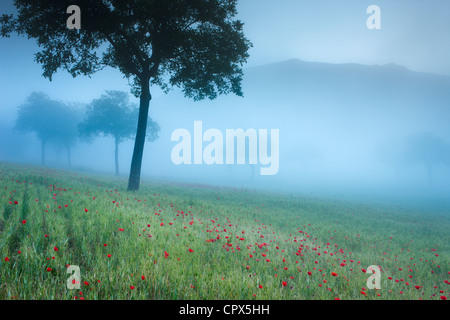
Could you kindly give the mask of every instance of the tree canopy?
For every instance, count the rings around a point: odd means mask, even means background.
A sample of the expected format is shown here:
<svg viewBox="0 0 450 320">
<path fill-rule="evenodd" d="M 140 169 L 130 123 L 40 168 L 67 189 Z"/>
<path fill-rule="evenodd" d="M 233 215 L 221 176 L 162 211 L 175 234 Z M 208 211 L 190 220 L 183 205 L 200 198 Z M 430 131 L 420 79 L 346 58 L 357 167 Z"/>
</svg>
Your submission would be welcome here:
<svg viewBox="0 0 450 320">
<path fill-rule="evenodd" d="M 64 103 L 54 100 L 44 93 L 40 92 L 34 92 L 27 97 L 25 104 L 19 106 L 17 121 L 16 119 L 15 129 L 22 132 L 34 132 L 41 142 L 42 164 L 45 165 L 45 146 L 48 144 L 53 144 L 59 147 L 67 148 L 69 165 L 70 167 L 70 149 L 76 141 L 78 134 L 77 128 L 78 120 L 78 114 Z"/>
<path fill-rule="evenodd" d="M 18 12 L 18 16 L 4 15 L 0 18 L 2 36 L 7 36 L 13 32 L 34 38 L 42 49 L 36 56 L 36 61 L 43 65 L 43 75 L 50 79 L 58 69 L 63 68 L 74 76 L 83 75 L 91 75 L 107 66 L 118 69 L 124 76 L 133 80 L 133 93 L 140 98 L 140 111 L 128 189 L 139 190 L 141 165 L 146 132 L 149 104 L 151 99 L 150 84 L 159 86 L 166 91 L 173 86 L 180 87 L 186 96 L 195 100 L 214 99 L 220 94 L 232 93 L 241 96 L 242 66 L 247 60 L 251 43 L 244 37 L 242 21 L 235 19 L 237 0 L 133 0 L 129 1 L 117 0 L 78 0 L 77 4 L 81 9 L 81 30 L 69 30 L 66 25 L 66 9 L 73 4 L 71 0 L 13 0 Z"/>
</svg>

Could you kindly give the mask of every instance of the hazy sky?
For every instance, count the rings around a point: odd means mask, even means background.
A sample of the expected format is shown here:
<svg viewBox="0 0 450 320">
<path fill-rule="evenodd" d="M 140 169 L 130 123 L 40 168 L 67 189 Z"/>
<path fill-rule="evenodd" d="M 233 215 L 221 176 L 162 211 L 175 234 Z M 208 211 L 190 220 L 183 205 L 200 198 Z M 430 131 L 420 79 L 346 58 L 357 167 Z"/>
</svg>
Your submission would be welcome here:
<svg viewBox="0 0 450 320">
<path fill-rule="evenodd" d="M 450 43 L 449 39 L 450 23 L 450 1 L 439 0 L 419 1 L 398 0 L 394 1 L 330 0 L 305 1 L 297 0 L 242 0 L 239 5 L 239 18 L 245 22 L 245 33 L 254 44 L 248 66 L 259 65 L 294 58 L 310 61 L 337 63 L 352 62 L 366 64 L 378 64 L 397 63 L 417 71 L 450 74 Z M 0 38 L 0 95 L 2 102 L 0 106 L 3 116 L 10 115 L 13 108 L 22 102 L 33 91 L 40 90 L 51 93 L 53 98 L 62 100 L 88 102 L 107 89 L 130 90 L 126 81 L 117 70 L 105 70 L 93 76 L 91 81 L 82 77 L 75 79 L 61 70 L 51 83 L 41 77 L 41 66 L 33 61 L 37 47 L 31 39 L 13 37 L 8 39 Z M 381 9 L 382 30 L 369 30 L 366 26 L 366 21 L 369 16 L 366 12 L 367 6 L 377 4 Z M 13 13 L 12 0 L 1 0 L 0 5 L 0 13 Z"/>
<path fill-rule="evenodd" d="M 450 1 L 438 0 L 425 1 L 407 0 L 373 0 L 369 1 L 357 0 L 324 0 L 310 1 L 288 0 L 277 1 L 261 0 L 245 0 L 240 3 L 240 17 L 246 24 L 246 33 L 256 46 L 252 51 L 251 63 L 258 64 L 292 58 L 297 58 L 305 60 L 337 63 L 352 62 L 367 64 L 376 64 L 397 63 L 418 71 L 426 71 L 450 74 Z M 366 26 L 368 15 L 366 11 L 369 5 L 378 5 L 381 10 L 382 30 L 369 30 Z"/>
</svg>

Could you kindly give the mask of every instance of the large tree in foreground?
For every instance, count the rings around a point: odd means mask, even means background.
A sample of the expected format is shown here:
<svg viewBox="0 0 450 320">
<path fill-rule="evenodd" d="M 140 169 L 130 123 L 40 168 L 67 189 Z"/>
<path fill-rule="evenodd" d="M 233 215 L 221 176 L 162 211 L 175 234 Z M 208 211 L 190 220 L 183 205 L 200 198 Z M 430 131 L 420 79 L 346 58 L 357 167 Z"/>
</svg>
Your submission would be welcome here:
<svg viewBox="0 0 450 320">
<path fill-rule="evenodd" d="M 149 105 L 151 99 L 150 86 L 155 85 L 167 90 L 172 86 L 180 87 L 186 96 L 195 100 L 216 98 L 218 94 L 232 93 L 241 96 L 242 67 L 248 57 L 248 51 L 251 45 L 243 33 L 243 23 L 235 19 L 237 0 L 85 0 L 79 0 L 75 2 L 81 9 L 81 30 L 69 30 L 66 25 L 66 9 L 73 4 L 73 0 L 13 0 L 19 15 L 3 15 L 0 20 L 2 36 L 6 36 L 14 32 L 36 39 L 42 50 L 36 54 L 36 61 L 43 65 L 43 75 L 51 80 L 52 76 L 60 67 L 74 75 L 90 75 L 107 66 L 119 69 L 127 77 L 133 80 L 133 93 L 140 98 L 139 116 L 129 179 L 128 190 L 139 190 L 142 159 L 146 133 Z"/>
<path fill-rule="evenodd" d="M 63 148 L 67 150 L 68 162 L 69 168 L 71 164 L 71 158 L 70 151 L 77 138 L 77 132 L 78 116 L 77 112 L 61 102 L 52 99 L 47 95 L 41 92 L 34 92 L 27 97 L 25 104 L 19 106 L 18 115 L 16 120 L 15 129 L 21 132 L 34 132 L 41 143 L 41 159 L 42 165 L 45 165 L 45 148 L 48 144 L 52 144 L 59 148 Z"/>
<path fill-rule="evenodd" d="M 83 122 L 78 125 L 81 137 L 87 138 L 98 135 L 109 136 L 114 139 L 115 149 L 115 175 L 119 176 L 119 165 L 118 161 L 119 149 L 119 144 L 124 141 L 133 138 L 136 133 L 136 125 L 138 117 L 138 110 L 137 106 L 130 104 L 127 93 L 119 91 L 106 91 L 106 94 L 102 95 L 99 99 L 94 99 L 87 107 L 86 116 Z M 156 140 L 160 129 L 158 124 L 148 117 L 147 126 L 147 140 L 152 141 Z"/>
</svg>

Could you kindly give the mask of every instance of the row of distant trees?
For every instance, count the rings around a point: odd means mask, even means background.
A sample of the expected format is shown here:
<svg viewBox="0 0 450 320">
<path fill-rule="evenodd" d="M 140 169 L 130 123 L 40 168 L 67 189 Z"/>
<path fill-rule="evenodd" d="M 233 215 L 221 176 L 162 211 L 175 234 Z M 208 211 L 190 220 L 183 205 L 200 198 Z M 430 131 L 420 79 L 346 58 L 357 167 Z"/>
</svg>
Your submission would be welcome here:
<svg viewBox="0 0 450 320">
<path fill-rule="evenodd" d="M 107 91 L 101 97 L 92 101 L 86 108 L 84 113 L 69 104 L 54 100 L 44 93 L 40 92 L 33 92 L 19 108 L 15 129 L 21 132 L 34 132 L 41 143 L 41 163 L 45 166 L 45 150 L 47 145 L 53 145 L 60 149 L 66 149 L 69 167 L 71 166 L 71 149 L 78 138 L 86 142 L 92 142 L 94 137 L 109 137 L 114 139 L 115 147 L 115 174 L 119 176 L 119 144 L 126 140 L 135 138 L 139 110 L 137 106 L 129 102 L 128 93 L 119 91 Z M 148 116 L 146 135 L 147 140 L 151 142 L 159 138 L 160 126 Z"/>
</svg>

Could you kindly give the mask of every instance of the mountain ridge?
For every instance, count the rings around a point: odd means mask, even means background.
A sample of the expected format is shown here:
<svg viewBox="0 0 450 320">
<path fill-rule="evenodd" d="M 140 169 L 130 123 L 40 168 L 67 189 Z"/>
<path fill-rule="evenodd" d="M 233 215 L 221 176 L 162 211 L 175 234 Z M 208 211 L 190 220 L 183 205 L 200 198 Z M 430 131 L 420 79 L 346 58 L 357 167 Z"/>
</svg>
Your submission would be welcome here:
<svg viewBox="0 0 450 320">
<path fill-rule="evenodd" d="M 310 61 L 302 60 L 298 58 L 292 58 L 288 59 L 244 68 L 244 71 L 251 71 L 255 69 L 278 67 L 320 67 L 343 68 L 349 67 L 366 69 L 371 70 L 392 70 L 427 75 L 431 75 L 446 78 L 450 80 L 450 75 L 430 72 L 424 71 L 420 71 L 414 70 L 402 65 L 396 63 L 378 64 L 364 64 L 353 62 L 336 63 L 317 61 Z"/>
</svg>

